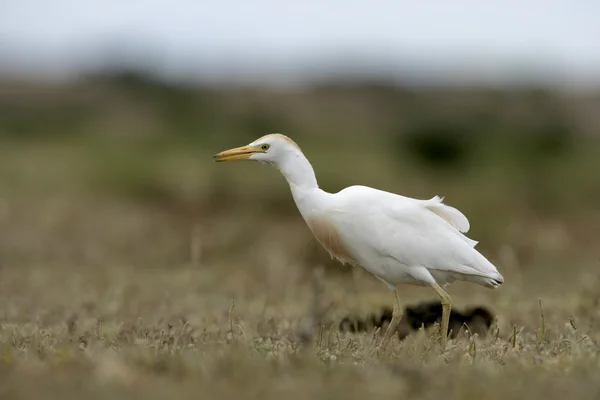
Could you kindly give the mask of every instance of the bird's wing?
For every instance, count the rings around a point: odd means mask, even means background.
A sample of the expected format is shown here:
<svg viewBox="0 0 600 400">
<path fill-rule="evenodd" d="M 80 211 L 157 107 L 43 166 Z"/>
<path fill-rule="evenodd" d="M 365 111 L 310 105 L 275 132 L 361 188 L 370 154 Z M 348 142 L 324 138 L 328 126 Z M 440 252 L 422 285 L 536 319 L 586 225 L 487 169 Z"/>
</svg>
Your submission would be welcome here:
<svg viewBox="0 0 600 400">
<path fill-rule="evenodd" d="M 484 275 L 497 273 L 496 268 L 473 247 L 476 242 L 470 239 L 437 213 L 431 211 L 431 205 L 439 207 L 440 202 L 417 200 L 365 187 L 357 187 L 346 191 L 341 199 L 346 217 L 338 220 L 344 225 L 344 230 L 356 248 L 362 247 L 363 251 L 373 251 L 380 256 L 393 258 L 405 266 L 421 266 L 431 269 L 455 272 L 472 275 Z"/>
<path fill-rule="evenodd" d="M 372 188 L 364 186 L 356 185 L 345 189 L 350 194 L 356 193 L 360 197 L 366 197 L 376 201 L 385 202 L 392 208 L 405 207 L 409 205 L 420 205 L 419 209 L 423 208 L 433 213 L 460 232 L 465 233 L 469 231 L 470 227 L 469 221 L 465 215 L 457 209 L 443 203 L 444 197 L 435 196 L 431 199 L 423 200 L 406 197 L 401 195 Z M 479 243 L 469 238 L 464 235 L 458 235 L 465 241 L 474 247 Z"/>
</svg>

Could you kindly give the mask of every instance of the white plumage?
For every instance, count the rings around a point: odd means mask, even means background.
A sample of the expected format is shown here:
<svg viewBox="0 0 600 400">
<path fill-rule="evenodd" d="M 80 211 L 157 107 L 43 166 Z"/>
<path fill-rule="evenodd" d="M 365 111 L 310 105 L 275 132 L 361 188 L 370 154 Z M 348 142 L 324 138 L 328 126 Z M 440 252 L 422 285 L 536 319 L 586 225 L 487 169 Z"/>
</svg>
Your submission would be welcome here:
<svg viewBox="0 0 600 400">
<path fill-rule="evenodd" d="M 299 211 L 316 238 L 330 254 L 341 262 L 361 266 L 385 283 L 396 295 L 397 302 L 392 319 L 381 345 L 385 347 L 396 329 L 401 317 L 401 309 L 396 292 L 396 284 L 408 284 L 431 287 L 441 296 L 444 313 L 442 320 L 442 336 L 444 344 L 446 339 L 451 305 L 451 298 L 441 287 L 458 280 L 471 282 L 490 288 L 495 288 L 505 281 L 493 264 L 475 249 L 477 242 L 463 235 L 470 229 L 469 221 L 459 210 L 443 203 L 443 199 L 437 196 L 427 200 L 415 199 L 364 186 L 350 186 L 336 193 L 328 193 L 319 188 L 311 165 L 296 143 L 286 136 L 279 134 L 269 134 L 245 146 L 225 151 L 215 155 L 217 161 L 250 160 L 269 163 L 278 168 L 287 180 Z"/>
</svg>

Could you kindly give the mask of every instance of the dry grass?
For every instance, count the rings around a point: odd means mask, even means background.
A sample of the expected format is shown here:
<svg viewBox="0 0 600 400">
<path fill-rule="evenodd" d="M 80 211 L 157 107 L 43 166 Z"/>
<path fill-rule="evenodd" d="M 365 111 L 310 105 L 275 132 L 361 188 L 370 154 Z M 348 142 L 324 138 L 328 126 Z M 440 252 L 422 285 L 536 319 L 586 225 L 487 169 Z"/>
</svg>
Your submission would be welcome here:
<svg viewBox="0 0 600 400">
<path fill-rule="evenodd" d="M 171 267 L 138 269 L 125 266 L 94 268 L 83 266 L 47 268 L 33 266 L 1 269 L 0 361 L 2 398 L 143 398 L 190 398 L 222 396 L 231 397 L 289 398 L 338 397 L 349 398 L 415 396 L 423 398 L 505 398 L 509 396 L 556 399 L 572 396 L 579 399 L 595 398 L 600 390 L 598 371 L 598 348 L 600 317 L 597 310 L 598 292 L 588 278 L 588 291 L 576 280 L 558 292 L 542 292 L 543 315 L 536 296 L 528 293 L 526 283 L 516 289 L 492 291 L 459 285 L 452 290 L 458 307 L 477 302 L 490 306 L 499 316 L 497 325 L 485 340 L 461 335 L 441 353 L 434 329 L 409 336 L 402 342 L 394 341 L 386 354 L 375 355 L 373 333 L 339 333 L 334 322 L 350 309 L 365 313 L 392 300 L 385 288 L 365 274 L 357 273 L 354 277 L 324 276 L 320 282 L 324 289 L 317 299 L 325 313 L 322 326 L 313 329 L 311 341 L 302 341 L 303 322 L 315 316 L 313 282 L 310 276 L 283 279 L 274 286 L 262 270 L 243 271 L 244 267 L 218 270 L 207 266 L 180 265 Z M 405 302 L 433 297 L 431 292 L 418 288 L 406 288 L 402 295 Z M 264 284 L 248 281 L 247 276 L 257 274 Z M 507 283 L 516 281 L 508 274 Z"/>
<path fill-rule="evenodd" d="M 350 398 L 414 396 L 422 398 L 501 399 L 511 396 L 552 399 L 596 397 L 600 389 L 598 354 L 600 323 L 597 263 L 594 247 L 570 246 L 578 231 L 562 220 L 554 230 L 548 221 L 518 221 L 519 214 L 509 216 L 499 229 L 514 225 L 511 243 L 496 247 L 506 236 L 482 242 L 482 250 L 502 269 L 507 283 L 495 291 L 459 283 L 448 289 L 458 309 L 482 303 L 499 317 L 491 335 L 483 339 L 460 336 L 441 354 L 433 329 L 412 335 L 402 342 L 393 341 L 386 354 L 375 355 L 373 332 L 350 334 L 337 331 L 337 323 L 349 313 L 363 316 L 392 303 L 393 297 L 382 284 L 360 269 L 351 270 L 329 263 L 325 251 L 305 255 L 311 235 L 298 217 L 266 217 L 267 213 L 244 211 L 186 218 L 178 214 L 139 204 L 58 194 L 17 201 L 7 194 L 2 229 L 4 262 L 0 268 L 0 391 L 2 398 L 186 398 L 211 397 L 293 398 L 336 397 Z M 404 287 L 401 300 L 407 305 L 437 296 L 426 288 Z M 495 214 L 472 224 L 486 232 L 494 230 L 481 224 L 499 220 Z M 322 276 L 313 276 L 311 266 L 330 266 Z"/>
</svg>

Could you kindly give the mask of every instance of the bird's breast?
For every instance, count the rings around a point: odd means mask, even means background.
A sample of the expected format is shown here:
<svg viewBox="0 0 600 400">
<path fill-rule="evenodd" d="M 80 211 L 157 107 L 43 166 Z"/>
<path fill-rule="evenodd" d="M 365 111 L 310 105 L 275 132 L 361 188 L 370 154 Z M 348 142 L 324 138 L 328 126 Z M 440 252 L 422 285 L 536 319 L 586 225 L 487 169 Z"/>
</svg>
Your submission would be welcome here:
<svg viewBox="0 0 600 400">
<path fill-rule="evenodd" d="M 307 224 L 310 229 L 317 240 L 328 252 L 332 257 L 343 263 L 356 264 L 356 262 L 353 258 L 339 231 L 329 216 L 310 216 L 305 218 Z"/>
</svg>

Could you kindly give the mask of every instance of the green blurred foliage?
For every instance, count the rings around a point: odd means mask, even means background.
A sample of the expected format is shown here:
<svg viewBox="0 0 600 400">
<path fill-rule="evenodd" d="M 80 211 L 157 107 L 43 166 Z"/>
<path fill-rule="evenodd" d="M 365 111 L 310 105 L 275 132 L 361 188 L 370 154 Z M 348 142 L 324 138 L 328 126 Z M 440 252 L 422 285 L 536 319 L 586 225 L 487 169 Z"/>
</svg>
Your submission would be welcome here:
<svg viewBox="0 0 600 400">
<path fill-rule="evenodd" d="M 362 184 L 423 199 L 441 194 L 475 221 L 473 236 L 492 246 L 513 240 L 506 217 L 511 216 L 519 226 L 532 218 L 559 218 L 565 226 L 579 218 L 585 219 L 599 208 L 596 198 L 600 195 L 598 123 L 593 114 L 599 97 L 565 95 L 533 88 L 504 90 L 480 88 L 432 89 L 404 88 L 381 83 L 324 84 L 298 91 L 211 87 L 163 81 L 138 71 L 116 71 L 88 76 L 75 83 L 59 85 L 7 82 L 0 92 L 0 189 L 6 198 L 50 199 L 67 194 L 84 206 L 91 196 L 135 205 L 136 210 L 165 213 L 178 222 L 168 229 L 187 231 L 194 223 L 221 225 L 232 218 L 247 218 L 248 226 L 236 225 L 240 236 L 230 240 L 243 242 L 252 249 L 258 236 L 256 229 L 275 229 L 276 224 L 301 224 L 284 179 L 271 167 L 248 164 L 213 164 L 212 155 L 226 148 L 242 145 L 266 133 L 279 132 L 291 136 L 301 147 L 313 165 L 322 188 L 332 192 L 353 184 Z M 290 233 L 290 240 L 298 242 L 298 252 L 312 263 L 319 250 L 309 246 L 309 232 L 302 228 L 299 238 Z M 321 263 L 335 265 L 321 252 Z M 183 241 L 168 246 L 185 247 Z M 144 217 L 154 222 L 154 213 Z"/>
</svg>

